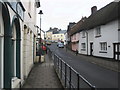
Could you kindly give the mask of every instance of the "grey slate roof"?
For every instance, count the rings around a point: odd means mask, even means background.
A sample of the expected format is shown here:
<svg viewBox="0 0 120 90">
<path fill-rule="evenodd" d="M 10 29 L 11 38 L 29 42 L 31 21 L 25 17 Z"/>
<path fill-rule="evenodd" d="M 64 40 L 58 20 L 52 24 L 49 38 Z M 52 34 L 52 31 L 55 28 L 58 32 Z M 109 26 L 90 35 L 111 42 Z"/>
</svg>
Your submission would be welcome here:
<svg viewBox="0 0 120 90">
<path fill-rule="evenodd" d="M 53 33 L 54 34 L 62 34 L 66 33 L 66 30 L 62 30 L 58 31 Z"/>
</svg>

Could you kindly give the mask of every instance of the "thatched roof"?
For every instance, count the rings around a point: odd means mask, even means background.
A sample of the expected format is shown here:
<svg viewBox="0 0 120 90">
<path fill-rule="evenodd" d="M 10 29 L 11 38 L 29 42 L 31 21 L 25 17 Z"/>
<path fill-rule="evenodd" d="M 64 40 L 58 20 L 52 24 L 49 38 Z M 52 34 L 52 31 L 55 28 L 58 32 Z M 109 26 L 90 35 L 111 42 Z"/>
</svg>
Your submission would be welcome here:
<svg viewBox="0 0 120 90">
<path fill-rule="evenodd" d="M 120 6 L 120 2 L 111 2 L 111 3 L 102 8 L 89 16 L 85 21 L 84 19 L 84 21 L 81 25 L 81 20 L 72 28 L 73 30 L 74 31 L 70 30 L 72 31 L 71 34 L 71 35 L 81 31 L 82 30 L 89 30 L 90 29 L 101 25 L 105 25 L 105 24 L 110 22 L 114 20 L 117 20 L 120 14 L 120 8 L 119 10 Z"/>
</svg>

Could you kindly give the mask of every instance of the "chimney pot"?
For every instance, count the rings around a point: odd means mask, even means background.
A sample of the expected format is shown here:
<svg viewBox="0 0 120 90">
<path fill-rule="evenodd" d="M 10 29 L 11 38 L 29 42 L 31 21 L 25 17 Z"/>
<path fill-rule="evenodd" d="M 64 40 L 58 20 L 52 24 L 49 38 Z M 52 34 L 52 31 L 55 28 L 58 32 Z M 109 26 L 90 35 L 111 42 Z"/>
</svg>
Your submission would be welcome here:
<svg viewBox="0 0 120 90">
<path fill-rule="evenodd" d="M 97 10 L 97 6 L 93 6 L 91 9 L 91 14 L 94 14 Z"/>
</svg>

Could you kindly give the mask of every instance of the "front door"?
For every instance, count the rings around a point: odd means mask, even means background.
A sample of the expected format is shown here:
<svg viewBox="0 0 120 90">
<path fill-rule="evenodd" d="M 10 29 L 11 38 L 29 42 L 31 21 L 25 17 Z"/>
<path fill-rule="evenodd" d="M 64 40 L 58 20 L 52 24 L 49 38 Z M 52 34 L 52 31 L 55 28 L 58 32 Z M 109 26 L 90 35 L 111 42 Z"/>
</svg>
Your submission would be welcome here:
<svg viewBox="0 0 120 90">
<path fill-rule="evenodd" d="M 120 60 L 120 43 L 113 43 L 113 52 L 114 50 L 113 54 L 114 52 L 113 58 L 117 60 Z"/>
<path fill-rule="evenodd" d="M 90 43 L 90 54 L 92 57 L 93 53 L 93 43 Z"/>
</svg>

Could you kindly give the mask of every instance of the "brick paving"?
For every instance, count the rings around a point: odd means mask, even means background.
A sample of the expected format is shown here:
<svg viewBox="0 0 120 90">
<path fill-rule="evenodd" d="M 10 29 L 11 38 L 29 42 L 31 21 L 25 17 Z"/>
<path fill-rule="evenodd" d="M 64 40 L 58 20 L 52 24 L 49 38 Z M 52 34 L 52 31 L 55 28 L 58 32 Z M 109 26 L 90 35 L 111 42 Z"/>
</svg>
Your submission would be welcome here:
<svg viewBox="0 0 120 90">
<path fill-rule="evenodd" d="M 48 55 L 46 55 L 45 58 L 45 62 L 44 62 L 40 64 L 35 65 L 31 71 L 26 81 L 25 82 L 25 83 L 22 88 L 60 88 L 58 89 L 63 88 L 55 71 L 53 62 L 48 57 Z"/>
</svg>

